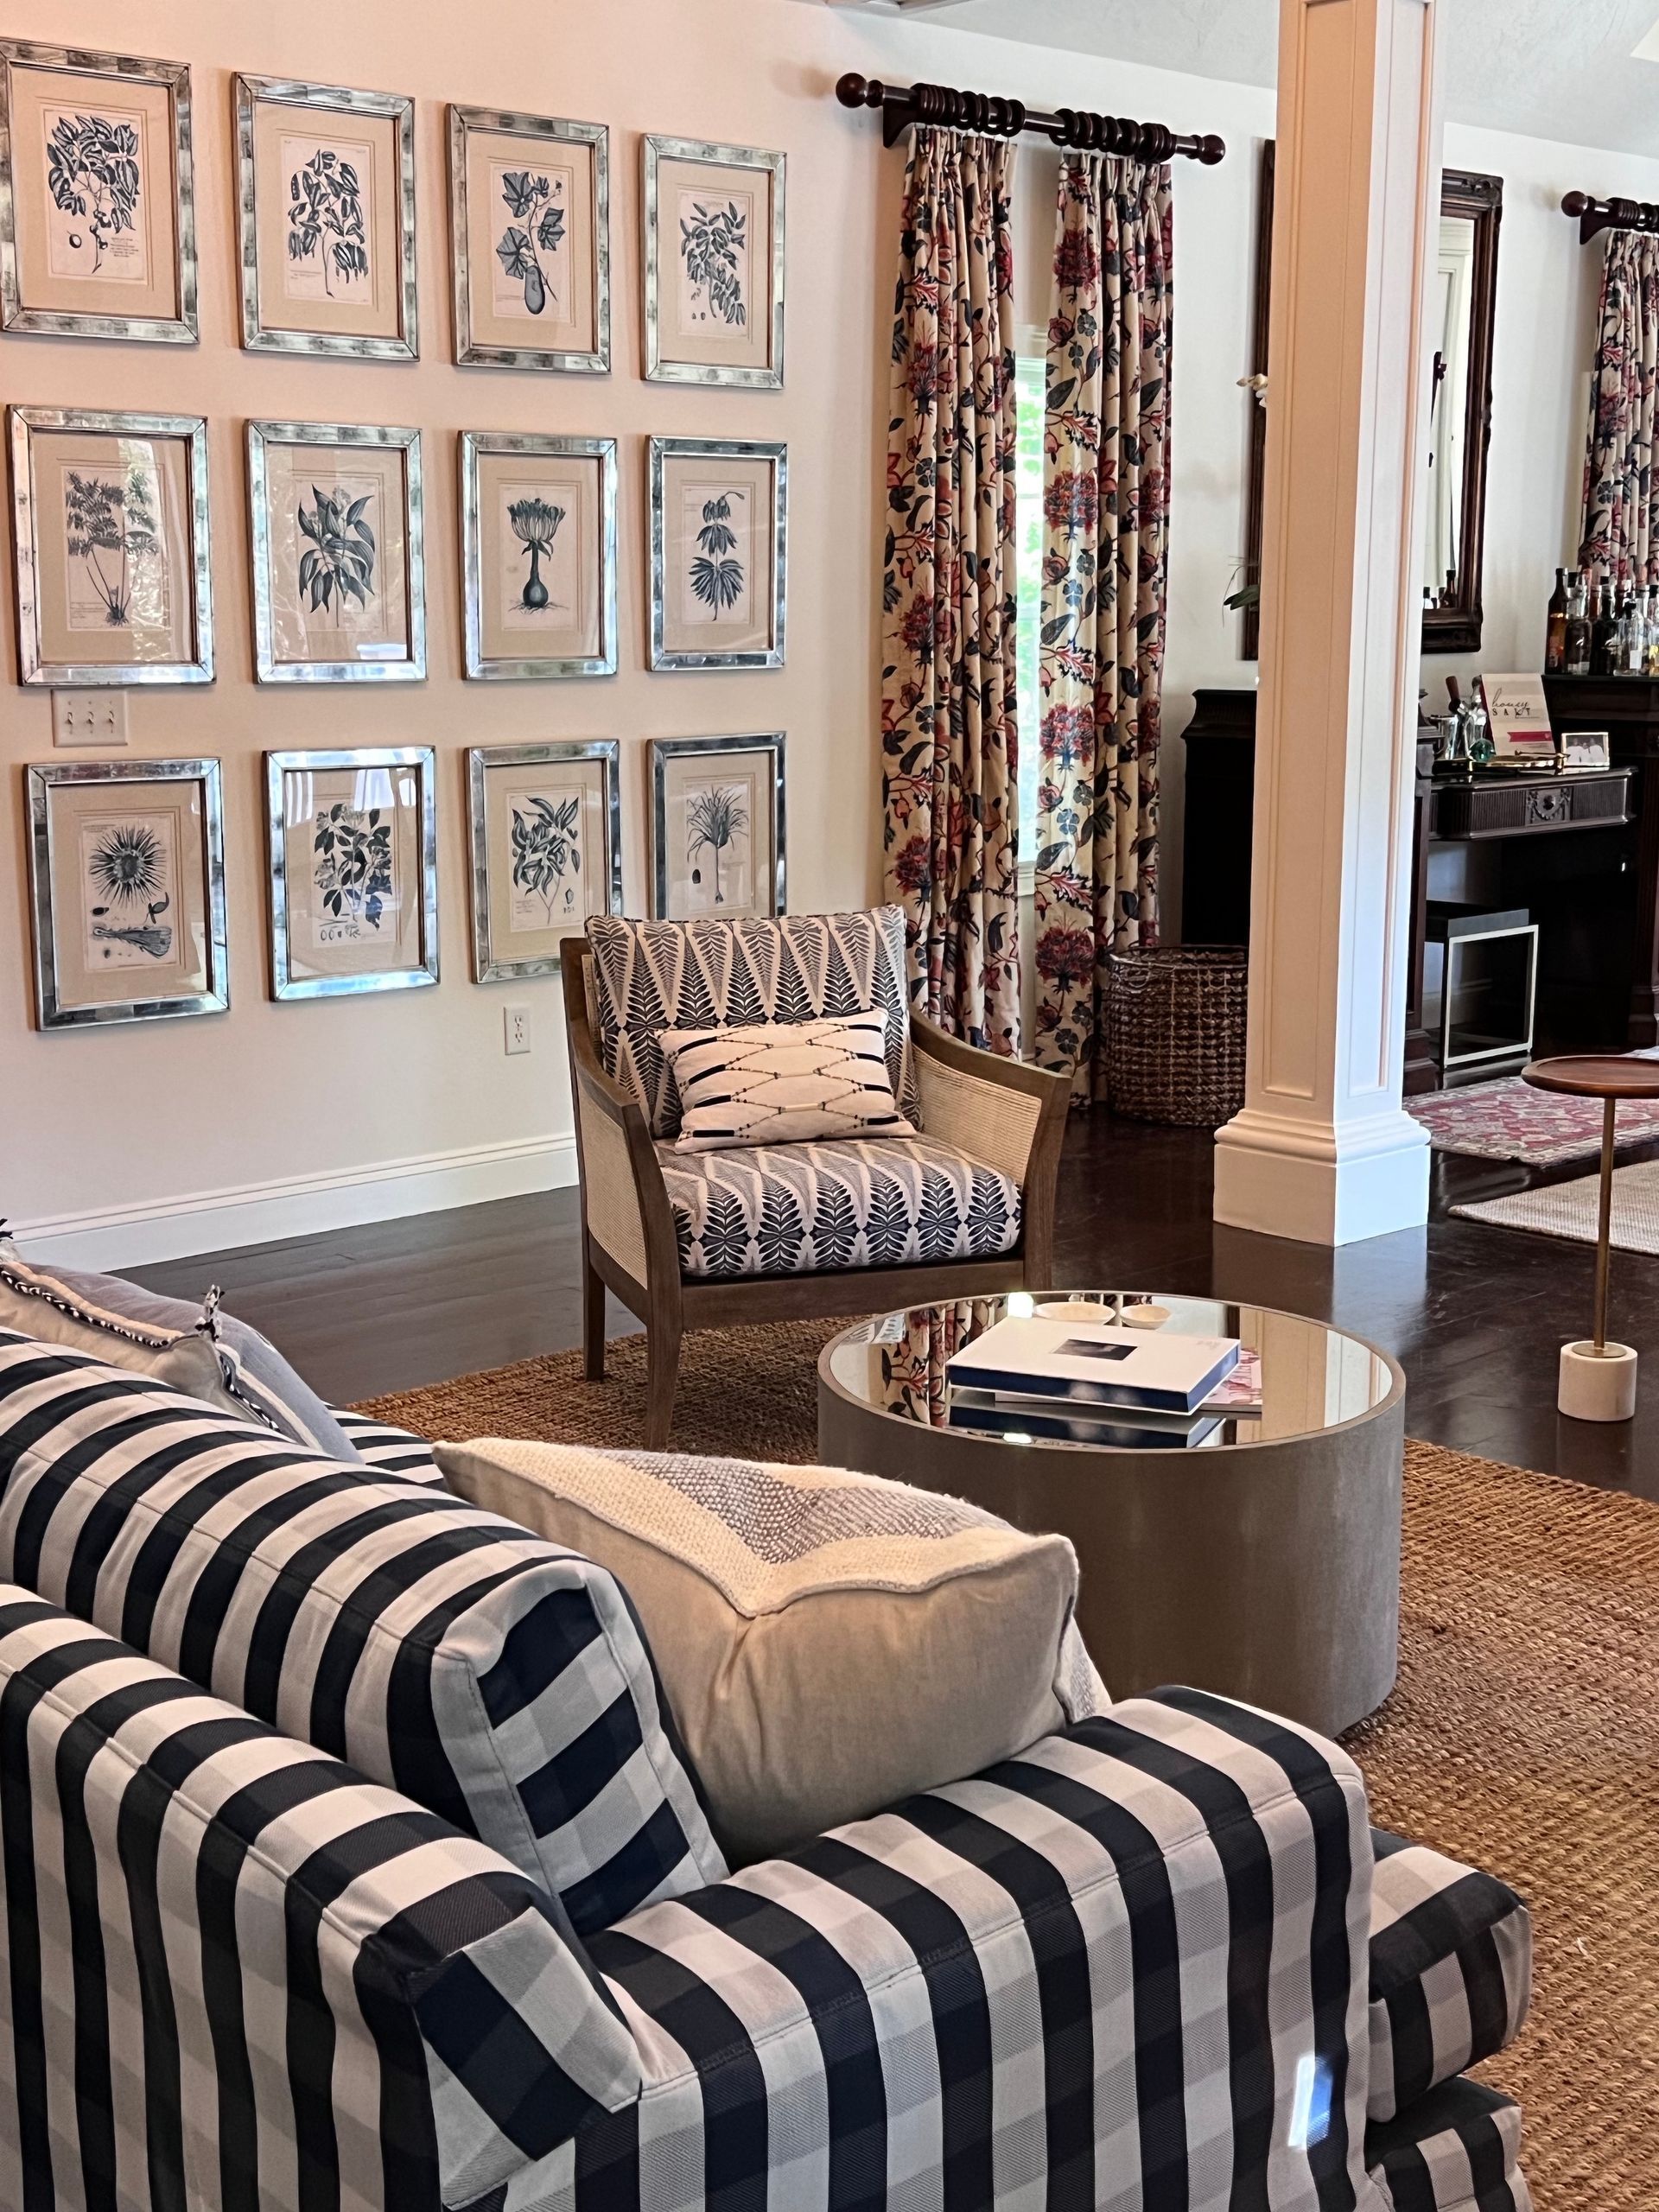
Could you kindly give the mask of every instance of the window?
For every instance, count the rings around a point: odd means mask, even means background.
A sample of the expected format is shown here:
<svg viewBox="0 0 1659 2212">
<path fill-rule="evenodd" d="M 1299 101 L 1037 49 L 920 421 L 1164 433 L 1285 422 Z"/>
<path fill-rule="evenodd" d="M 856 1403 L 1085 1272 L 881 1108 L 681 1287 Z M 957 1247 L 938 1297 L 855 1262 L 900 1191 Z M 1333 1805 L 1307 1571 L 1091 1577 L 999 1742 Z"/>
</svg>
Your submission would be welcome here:
<svg viewBox="0 0 1659 2212">
<path fill-rule="evenodd" d="M 1019 715 L 1018 843 L 1021 894 L 1030 890 L 1035 855 L 1040 710 L 1040 616 L 1043 524 L 1046 359 L 1041 354 L 1019 358 L 1016 372 L 1017 416 L 1015 569 L 1017 630 L 1016 676 Z"/>
</svg>

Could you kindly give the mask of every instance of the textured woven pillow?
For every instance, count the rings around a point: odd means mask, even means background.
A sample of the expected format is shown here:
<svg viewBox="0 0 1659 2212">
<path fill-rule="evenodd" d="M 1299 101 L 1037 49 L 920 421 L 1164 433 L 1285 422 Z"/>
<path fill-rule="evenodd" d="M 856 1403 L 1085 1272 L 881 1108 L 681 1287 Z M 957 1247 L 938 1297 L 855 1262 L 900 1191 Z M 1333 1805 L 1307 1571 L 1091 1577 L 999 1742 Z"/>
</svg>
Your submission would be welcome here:
<svg viewBox="0 0 1659 2212">
<path fill-rule="evenodd" d="M 675 1149 L 683 1152 L 852 1138 L 913 1137 L 919 1133 L 894 1102 L 886 1056 L 887 1014 L 877 1012 L 791 1024 L 764 1023 L 730 1027 L 664 1031 L 660 1041 L 679 1092 L 682 1120 Z"/>
<path fill-rule="evenodd" d="M 360 1456 L 331 1411 L 260 1332 L 220 1312 L 217 1289 L 200 1307 L 162 1296 L 118 1277 L 27 1263 L 10 1240 L 0 1236 L 0 1328 L 81 1350 L 112 1365 L 154 1376 L 207 1403 L 264 1424 L 292 1440 L 352 1464 Z"/>
<path fill-rule="evenodd" d="M 492 1440 L 435 1447 L 444 1477 L 462 1497 L 608 1565 L 637 1605 L 717 1834 L 729 1854 L 743 1861 L 798 1847 L 825 1829 L 876 1813 L 921 1790 L 972 1776 L 1107 1706 L 1106 1695 L 1075 1627 L 1077 1560 L 1062 1536 L 1033 1537 L 964 1503 L 855 1472 Z"/>
<path fill-rule="evenodd" d="M 558 1897 L 579 1933 L 605 1929 L 648 1901 L 699 1889 L 727 1871 L 676 1745 L 638 1621 L 609 1571 L 433 1489 L 330 1462 L 155 1382 L 68 1351 L 0 1333 L 0 1580 L 16 1580 L 258 1719 L 349 1764 L 486 1842 Z"/>
</svg>

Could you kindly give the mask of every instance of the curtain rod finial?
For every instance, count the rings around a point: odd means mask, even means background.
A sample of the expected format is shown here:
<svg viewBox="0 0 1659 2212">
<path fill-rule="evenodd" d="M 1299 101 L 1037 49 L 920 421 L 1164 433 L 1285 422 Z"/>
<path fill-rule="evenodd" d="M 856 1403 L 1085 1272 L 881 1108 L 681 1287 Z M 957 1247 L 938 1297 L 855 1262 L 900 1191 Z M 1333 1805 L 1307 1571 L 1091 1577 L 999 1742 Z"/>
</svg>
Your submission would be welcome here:
<svg viewBox="0 0 1659 2212">
<path fill-rule="evenodd" d="M 1198 149 L 1198 159 L 1203 166 L 1216 166 L 1224 161 L 1226 154 L 1225 141 L 1221 137 L 1213 134 L 1202 137 Z"/>
<path fill-rule="evenodd" d="M 841 77 L 836 87 L 836 95 L 840 104 L 849 109 L 880 106 L 886 89 L 879 81 L 873 83 L 858 72 L 848 72 Z"/>
<path fill-rule="evenodd" d="M 1579 218 L 1588 213 L 1594 204 L 1590 195 L 1581 191 L 1571 191 L 1566 194 L 1561 202 L 1562 213 L 1570 217 Z"/>
</svg>

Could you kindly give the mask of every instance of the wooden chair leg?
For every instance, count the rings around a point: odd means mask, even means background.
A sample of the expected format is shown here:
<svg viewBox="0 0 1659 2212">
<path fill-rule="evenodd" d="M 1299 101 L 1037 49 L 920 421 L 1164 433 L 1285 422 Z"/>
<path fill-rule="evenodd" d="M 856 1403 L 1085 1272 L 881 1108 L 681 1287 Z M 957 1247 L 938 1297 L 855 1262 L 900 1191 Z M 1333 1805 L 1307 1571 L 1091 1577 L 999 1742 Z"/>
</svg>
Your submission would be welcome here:
<svg viewBox="0 0 1659 2212">
<path fill-rule="evenodd" d="M 588 1258 L 584 1240 L 583 1260 L 582 1329 L 585 1378 L 596 1382 L 606 1379 L 606 1286 Z"/>
<path fill-rule="evenodd" d="M 657 1452 L 667 1448 L 671 1427 L 681 1344 L 681 1326 L 677 1314 L 672 1320 L 653 1319 L 648 1328 L 648 1385 L 645 1448 Z"/>
</svg>

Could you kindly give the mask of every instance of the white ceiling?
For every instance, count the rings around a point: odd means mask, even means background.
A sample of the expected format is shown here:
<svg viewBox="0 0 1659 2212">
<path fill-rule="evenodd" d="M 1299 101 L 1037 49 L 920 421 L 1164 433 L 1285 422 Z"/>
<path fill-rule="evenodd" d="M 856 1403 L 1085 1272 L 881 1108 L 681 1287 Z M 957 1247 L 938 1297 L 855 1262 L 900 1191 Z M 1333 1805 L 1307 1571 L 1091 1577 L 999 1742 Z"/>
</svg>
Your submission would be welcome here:
<svg viewBox="0 0 1659 2212">
<path fill-rule="evenodd" d="M 1659 156 L 1659 61 L 1633 59 L 1634 48 L 1655 26 L 1659 0 L 1440 0 L 1446 39 L 1446 113 L 1458 121 L 1589 146 Z M 946 0 L 934 3 L 927 20 L 1022 41 L 1118 58 L 1239 82 L 1271 85 L 1276 77 L 1277 0 Z"/>
</svg>

